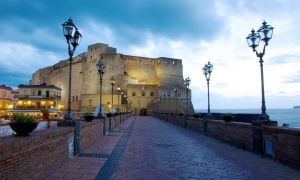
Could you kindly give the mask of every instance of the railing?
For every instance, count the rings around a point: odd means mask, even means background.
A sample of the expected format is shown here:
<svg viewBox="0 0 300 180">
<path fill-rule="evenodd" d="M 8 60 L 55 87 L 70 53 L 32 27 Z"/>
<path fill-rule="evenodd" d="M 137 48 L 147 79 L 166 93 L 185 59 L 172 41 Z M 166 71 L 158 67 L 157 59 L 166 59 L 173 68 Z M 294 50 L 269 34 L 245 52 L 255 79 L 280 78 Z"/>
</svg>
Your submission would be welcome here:
<svg viewBox="0 0 300 180">
<path fill-rule="evenodd" d="M 52 96 L 40 95 L 34 96 L 36 95 L 18 95 L 17 97 L 21 99 L 61 99 L 61 96 Z"/>
</svg>

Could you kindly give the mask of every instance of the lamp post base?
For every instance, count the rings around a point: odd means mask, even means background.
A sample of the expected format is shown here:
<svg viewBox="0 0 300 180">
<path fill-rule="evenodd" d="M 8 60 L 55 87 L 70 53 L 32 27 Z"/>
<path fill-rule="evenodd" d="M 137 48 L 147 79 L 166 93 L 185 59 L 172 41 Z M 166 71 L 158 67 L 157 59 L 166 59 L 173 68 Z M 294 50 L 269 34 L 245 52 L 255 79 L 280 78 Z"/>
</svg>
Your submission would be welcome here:
<svg viewBox="0 0 300 180">
<path fill-rule="evenodd" d="M 106 117 L 102 114 L 99 114 L 95 117 L 101 119 Z"/>
<path fill-rule="evenodd" d="M 270 121 L 269 117 L 270 116 L 265 113 L 263 113 L 259 116 L 259 120 L 264 121 Z"/>
<path fill-rule="evenodd" d="M 211 113 L 207 113 L 207 115 L 203 118 L 207 120 L 208 119 L 214 119 L 213 115 Z"/>
<path fill-rule="evenodd" d="M 253 121 L 252 122 L 253 125 L 260 126 L 264 126 L 262 125 L 267 126 L 277 126 L 277 121 L 273 121 L 269 119 L 269 115 L 266 113 L 262 113 L 257 120 Z"/>
<path fill-rule="evenodd" d="M 63 121 L 73 121 L 73 115 L 72 111 L 68 111 L 65 117 L 65 120 Z"/>
</svg>

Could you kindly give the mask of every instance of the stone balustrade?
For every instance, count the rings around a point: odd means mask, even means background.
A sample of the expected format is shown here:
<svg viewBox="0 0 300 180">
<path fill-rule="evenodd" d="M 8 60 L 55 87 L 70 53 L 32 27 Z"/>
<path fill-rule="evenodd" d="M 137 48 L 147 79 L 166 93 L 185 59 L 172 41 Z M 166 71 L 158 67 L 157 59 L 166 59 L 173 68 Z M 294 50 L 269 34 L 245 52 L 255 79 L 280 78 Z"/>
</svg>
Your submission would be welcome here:
<svg viewBox="0 0 300 180">
<path fill-rule="evenodd" d="M 159 118 L 166 121 L 195 131 L 201 134 L 206 135 L 248 151 L 255 152 L 254 147 L 254 136 L 253 138 L 254 125 L 249 123 L 235 122 L 226 122 L 222 120 L 207 120 L 199 118 L 191 117 L 177 116 L 169 114 L 161 113 L 155 113 L 154 115 Z M 262 137 L 263 151 L 261 154 L 262 156 L 270 158 L 297 168 L 300 168 L 300 129 L 295 128 L 291 128 L 272 126 L 263 126 L 258 128 L 260 128 L 262 132 Z"/>
<path fill-rule="evenodd" d="M 33 131 L 30 136 L 21 137 L 15 136 L 8 136 L 0 137 L 0 179 L 17 179 L 20 177 L 27 179 L 38 179 L 42 178 L 41 175 L 45 175 L 51 170 L 58 168 L 70 158 L 74 156 L 75 151 L 74 140 L 76 137 L 74 132 L 76 127 L 51 127 L 47 129 L 38 131 Z M 130 117 L 132 113 L 126 113 L 110 118 L 96 119 L 91 122 L 79 121 L 79 135 L 78 139 L 79 145 L 79 151 L 85 148 L 95 141 L 98 137 L 103 136 L 103 121 L 107 121 L 109 125 L 106 130 L 112 129 L 120 124 Z"/>
</svg>

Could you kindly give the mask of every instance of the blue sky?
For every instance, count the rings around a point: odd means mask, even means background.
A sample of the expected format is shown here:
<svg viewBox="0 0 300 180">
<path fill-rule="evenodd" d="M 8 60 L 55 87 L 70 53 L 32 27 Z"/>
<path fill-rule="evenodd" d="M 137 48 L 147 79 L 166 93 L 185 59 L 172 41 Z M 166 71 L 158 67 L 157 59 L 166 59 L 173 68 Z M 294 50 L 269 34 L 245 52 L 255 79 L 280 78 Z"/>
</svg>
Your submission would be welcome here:
<svg viewBox="0 0 300 180">
<path fill-rule="evenodd" d="M 300 3 L 296 0 L 275 0 L 271 2 L 266 0 L 166 0 L 112 0 L 108 1 L 100 0 L 78 1 L 44 0 L 0 0 L 0 54 L 0 83 L 15 87 L 22 83 L 26 84 L 31 77 L 32 73 L 38 69 L 55 63 L 62 59 L 66 59 L 67 55 L 65 40 L 62 34 L 61 24 L 71 16 L 83 35 L 82 42 L 76 53 L 84 52 L 89 44 L 101 42 L 117 48 L 119 53 L 153 57 L 167 56 L 182 59 L 184 67 L 184 76 L 190 76 L 193 93 L 193 100 L 195 108 L 206 108 L 206 82 L 201 70 L 209 59 L 214 66 L 214 70 L 211 78 L 211 98 L 212 108 L 260 108 L 260 79 L 258 59 L 247 45 L 245 38 L 250 32 L 252 28 L 258 29 L 264 19 L 274 27 L 274 36 L 266 50 L 265 61 L 265 84 L 267 108 L 287 108 L 300 104 L 300 58 L 299 17 Z"/>
</svg>

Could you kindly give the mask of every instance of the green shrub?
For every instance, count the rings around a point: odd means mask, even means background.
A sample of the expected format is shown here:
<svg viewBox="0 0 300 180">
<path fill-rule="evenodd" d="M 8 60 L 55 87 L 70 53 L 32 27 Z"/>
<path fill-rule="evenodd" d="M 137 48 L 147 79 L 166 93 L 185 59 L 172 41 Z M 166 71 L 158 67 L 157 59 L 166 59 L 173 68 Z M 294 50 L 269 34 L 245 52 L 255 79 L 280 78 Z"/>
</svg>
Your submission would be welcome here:
<svg viewBox="0 0 300 180">
<path fill-rule="evenodd" d="M 226 122 L 227 122 L 231 121 L 233 117 L 232 113 L 225 113 L 223 117 Z"/>
<path fill-rule="evenodd" d="M 87 116 L 93 116 L 93 113 L 91 112 L 86 112 L 82 115 Z"/>
<path fill-rule="evenodd" d="M 15 113 L 14 115 L 13 113 L 15 122 L 22 123 L 32 123 L 36 121 L 36 117 L 30 115 L 26 115 L 23 113 Z"/>
<path fill-rule="evenodd" d="M 43 108 L 39 111 L 44 114 L 49 113 L 49 110 L 45 108 Z"/>
</svg>

